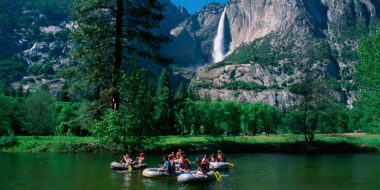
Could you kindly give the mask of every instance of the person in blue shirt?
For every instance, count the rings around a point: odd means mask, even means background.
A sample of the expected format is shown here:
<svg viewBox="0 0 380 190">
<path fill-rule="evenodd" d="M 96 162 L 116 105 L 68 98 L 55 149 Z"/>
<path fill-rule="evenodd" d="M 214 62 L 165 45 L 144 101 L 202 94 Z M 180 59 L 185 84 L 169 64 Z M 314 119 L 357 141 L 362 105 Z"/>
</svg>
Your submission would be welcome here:
<svg viewBox="0 0 380 190">
<path fill-rule="evenodd" d="M 173 172 L 173 168 L 167 156 L 164 156 L 163 159 L 164 161 L 164 165 L 158 170 L 161 171 L 166 171 L 170 174 L 174 173 Z"/>
</svg>

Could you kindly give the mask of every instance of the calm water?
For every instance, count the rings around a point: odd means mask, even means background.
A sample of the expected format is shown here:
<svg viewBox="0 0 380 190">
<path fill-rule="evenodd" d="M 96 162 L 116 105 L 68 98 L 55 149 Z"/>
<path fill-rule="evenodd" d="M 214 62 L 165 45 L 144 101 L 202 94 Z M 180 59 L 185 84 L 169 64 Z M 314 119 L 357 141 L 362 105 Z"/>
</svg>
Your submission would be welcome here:
<svg viewBox="0 0 380 190">
<path fill-rule="evenodd" d="M 50 189 L 57 190 L 61 189 L 80 190 L 108 189 L 113 190 L 129 189 L 133 190 L 146 189 L 239 189 L 245 190 L 252 189 L 279 189 L 284 190 L 305 189 L 375 189 L 380 189 L 380 154 L 321 155 L 313 156 L 307 155 L 261 154 L 227 155 L 227 160 L 235 164 L 235 168 L 227 172 L 222 172 L 222 179 L 208 184 L 196 185 L 179 185 L 176 180 L 163 180 L 151 179 L 143 177 L 141 171 L 123 172 L 110 171 L 109 166 L 110 161 L 120 160 L 120 155 L 88 153 L 72 154 L 44 153 L 0 153 L 0 190 L 23 189 Z M 147 156 L 147 163 L 152 167 L 157 167 L 160 161 L 160 156 Z M 190 157 L 193 162 L 196 155 Z"/>
</svg>

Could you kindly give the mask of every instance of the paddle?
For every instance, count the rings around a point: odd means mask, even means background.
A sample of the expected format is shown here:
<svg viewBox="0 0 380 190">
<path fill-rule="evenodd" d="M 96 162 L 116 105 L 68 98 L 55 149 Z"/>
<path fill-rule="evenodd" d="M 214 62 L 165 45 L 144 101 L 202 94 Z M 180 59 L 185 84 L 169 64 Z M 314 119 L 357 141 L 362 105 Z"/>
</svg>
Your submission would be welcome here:
<svg viewBox="0 0 380 190">
<path fill-rule="evenodd" d="M 128 170 L 131 171 L 133 170 L 133 167 L 130 165 L 128 165 Z"/>
<path fill-rule="evenodd" d="M 227 162 L 226 163 L 232 167 L 234 167 L 234 164 Z"/>
<path fill-rule="evenodd" d="M 219 181 L 222 177 L 218 171 L 215 171 L 214 174 L 217 180 Z"/>
</svg>

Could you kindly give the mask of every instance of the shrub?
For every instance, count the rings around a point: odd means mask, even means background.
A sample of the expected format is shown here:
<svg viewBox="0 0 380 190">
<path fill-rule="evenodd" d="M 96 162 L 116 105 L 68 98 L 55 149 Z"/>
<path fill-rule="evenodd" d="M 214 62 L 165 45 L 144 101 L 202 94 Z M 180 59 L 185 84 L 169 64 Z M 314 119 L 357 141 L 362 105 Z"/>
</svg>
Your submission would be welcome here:
<svg viewBox="0 0 380 190">
<path fill-rule="evenodd" d="M 9 135 L 11 136 L 2 136 L 0 139 L 0 147 L 8 147 L 13 146 L 17 144 L 18 144 L 18 140 L 17 139 L 14 135 Z"/>
</svg>

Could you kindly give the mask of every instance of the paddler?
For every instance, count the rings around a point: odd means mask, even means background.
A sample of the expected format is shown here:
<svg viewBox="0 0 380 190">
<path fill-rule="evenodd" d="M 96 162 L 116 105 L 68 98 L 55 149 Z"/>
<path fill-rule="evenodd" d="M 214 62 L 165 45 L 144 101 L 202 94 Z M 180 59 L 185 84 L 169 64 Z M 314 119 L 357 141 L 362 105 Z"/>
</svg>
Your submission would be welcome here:
<svg viewBox="0 0 380 190">
<path fill-rule="evenodd" d="M 226 160 L 221 150 L 219 150 L 217 151 L 218 155 L 217 162 L 226 162 Z"/>
</svg>

